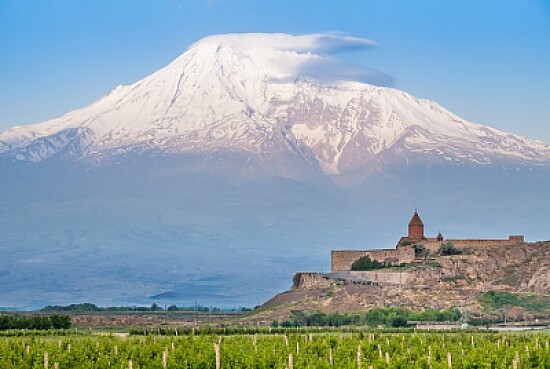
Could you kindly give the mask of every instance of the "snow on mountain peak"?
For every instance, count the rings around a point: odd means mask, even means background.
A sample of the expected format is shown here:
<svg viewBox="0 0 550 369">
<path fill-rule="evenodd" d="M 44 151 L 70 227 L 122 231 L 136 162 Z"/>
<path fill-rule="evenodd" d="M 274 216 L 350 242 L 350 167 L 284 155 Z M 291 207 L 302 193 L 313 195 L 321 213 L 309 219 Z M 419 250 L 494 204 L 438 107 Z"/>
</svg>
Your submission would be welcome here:
<svg viewBox="0 0 550 369">
<path fill-rule="evenodd" d="M 308 78 L 326 81 L 351 80 L 382 85 L 391 84 L 391 78 L 383 73 L 364 67 L 348 64 L 329 55 L 340 51 L 370 48 L 377 44 L 372 40 L 333 33 L 323 33 L 300 35 L 295 35 L 280 33 L 245 33 L 243 34 L 224 34 L 205 37 L 189 47 L 188 52 L 195 53 L 206 59 L 231 54 L 250 59 L 262 67 L 263 71 L 269 76 L 271 82 L 291 82 L 299 78 Z M 225 59 L 225 63 L 230 67 L 232 60 Z M 187 52 L 179 58 L 185 60 Z"/>
<path fill-rule="evenodd" d="M 167 66 L 130 86 L 120 86 L 87 107 L 70 112 L 59 118 L 29 126 L 17 127 L 0 133 L 0 155 L 10 155 L 20 160 L 41 161 L 60 152 L 68 152 L 74 156 L 102 157 L 134 150 L 154 148 L 170 152 L 205 151 L 220 148 L 228 148 L 263 154 L 275 151 L 290 150 L 305 156 L 313 156 L 325 173 L 340 173 L 359 168 L 375 156 L 387 151 L 403 156 L 415 153 L 436 155 L 444 160 L 490 163 L 496 156 L 538 162 L 549 162 L 550 152 L 548 145 L 467 122 L 429 100 L 418 99 L 404 92 L 383 86 L 391 83 L 391 78 L 384 74 L 365 67 L 351 65 L 334 57 L 331 53 L 344 50 L 367 48 L 376 45 L 372 40 L 330 33 L 300 35 L 251 33 L 209 36 L 193 44 L 179 57 Z"/>
</svg>

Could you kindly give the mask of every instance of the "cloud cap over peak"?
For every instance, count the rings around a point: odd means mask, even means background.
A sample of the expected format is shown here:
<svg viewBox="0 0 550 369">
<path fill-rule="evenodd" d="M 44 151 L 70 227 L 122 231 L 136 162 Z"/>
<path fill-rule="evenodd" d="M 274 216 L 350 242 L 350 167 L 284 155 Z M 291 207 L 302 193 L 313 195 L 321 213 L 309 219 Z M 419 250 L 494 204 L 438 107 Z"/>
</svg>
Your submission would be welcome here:
<svg viewBox="0 0 550 369">
<path fill-rule="evenodd" d="M 354 64 L 337 57 L 335 54 L 346 51 L 357 51 L 369 49 L 378 45 L 375 41 L 365 38 L 349 36 L 341 33 L 332 32 L 297 35 L 282 33 L 234 33 L 214 35 L 206 37 L 193 44 L 190 49 L 216 46 L 216 49 L 227 47 L 238 50 L 252 57 L 273 72 L 277 80 L 284 82 L 298 78 L 312 78 L 325 81 L 352 81 L 384 86 L 392 85 L 394 81 L 393 77 L 369 67 Z"/>
<path fill-rule="evenodd" d="M 294 51 L 302 53 L 308 52 L 315 53 L 331 53 L 340 51 L 364 49 L 372 47 L 377 45 L 375 41 L 369 39 L 344 35 L 344 34 L 333 32 L 328 32 L 324 33 L 316 33 L 300 35 L 295 35 L 283 33 L 234 33 L 213 35 L 203 38 L 190 47 L 198 45 L 215 44 L 223 46 L 235 47 L 241 49 L 270 49 L 282 51 Z"/>
</svg>

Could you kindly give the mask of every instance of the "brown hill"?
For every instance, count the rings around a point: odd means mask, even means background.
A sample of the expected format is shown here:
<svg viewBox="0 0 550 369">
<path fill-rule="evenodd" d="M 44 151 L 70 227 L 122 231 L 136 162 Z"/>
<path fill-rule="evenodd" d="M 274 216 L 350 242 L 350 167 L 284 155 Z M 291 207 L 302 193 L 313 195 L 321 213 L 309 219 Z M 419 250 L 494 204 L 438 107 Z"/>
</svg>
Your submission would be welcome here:
<svg viewBox="0 0 550 369">
<path fill-rule="evenodd" d="M 463 255 L 439 256 L 398 268 L 387 268 L 374 271 L 321 274 L 317 273 L 299 273 L 295 275 L 291 289 L 274 297 L 265 303 L 250 319 L 263 322 L 286 319 L 292 310 L 311 312 L 319 311 L 325 313 L 364 312 L 376 307 L 398 306 L 414 310 L 429 308 L 442 309 L 456 306 L 464 314 L 498 317 L 505 313 L 509 319 L 550 318 L 550 241 L 532 243 L 524 243 L 512 246 L 472 247 L 463 249 Z"/>
</svg>

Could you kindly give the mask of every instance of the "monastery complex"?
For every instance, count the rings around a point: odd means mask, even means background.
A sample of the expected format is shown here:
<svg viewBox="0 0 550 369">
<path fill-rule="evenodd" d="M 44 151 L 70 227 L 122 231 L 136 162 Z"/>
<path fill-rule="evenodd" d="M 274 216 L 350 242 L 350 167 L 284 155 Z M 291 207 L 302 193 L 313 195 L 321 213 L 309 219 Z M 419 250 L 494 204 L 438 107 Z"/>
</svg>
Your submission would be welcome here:
<svg viewBox="0 0 550 369">
<path fill-rule="evenodd" d="M 435 238 L 427 238 L 424 234 L 424 225 L 416 210 L 408 226 L 408 235 L 401 238 L 395 248 L 389 249 L 353 250 L 333 250 L 331 253 L 331 272 L 345 272 L 350 271 L 353 263 L 358 259 L 362 257 L 368 256 L 373 260 L 381 262 L 396 264 L 407 263 L 411 263 L 415 261 L 415 249 L 414 245 L 421 245 L 431 253 L 437 253 L 442 245 L 446 243 L 452 243 L 453 246 L 459 249 L 466 248 L 478 248 L 496 246 L 516 245 L 525 243 L 523 235 L 511 235 L 506 239 L 444 239 L 440 232 Z"/>
</svg>

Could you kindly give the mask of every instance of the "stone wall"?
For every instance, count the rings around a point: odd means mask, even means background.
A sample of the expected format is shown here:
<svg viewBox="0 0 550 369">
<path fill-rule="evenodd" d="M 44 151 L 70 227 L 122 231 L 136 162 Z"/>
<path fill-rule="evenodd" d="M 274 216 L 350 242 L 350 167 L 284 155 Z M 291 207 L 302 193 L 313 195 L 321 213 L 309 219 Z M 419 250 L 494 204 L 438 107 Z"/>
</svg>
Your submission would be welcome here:
<svg viewBox="0 0 550 369">
<path fill-rule="evenodd" d="M 297 273 L 293 279 L 293 284 L 292 289 L 313 289 L 330 287 L 334 281 L 327 277 L 321 274 L 317 273 Z"/>
<path fill-rule="evenodd" d="M 362 250 L 333 250 L 331 253 L 331 272 L 350 271 L 353 263 L 354 262 L 361 257 L 368 256 L 372 259 L 381 262 L 390 262 L 395 264 L 402 263 L 408 263 L 414 261 L 415 254 L 414 253 L 414 249 L 410 247 L 400 247 L 396 249 Z"/>
<path fill-rule="evenodd" d="M 351 275 L 359 277 L 368 281 L 383 283 L 399 284 L 406 285 L 408 282 L 408 274 L 406 270 L 401 272 L 397 271 L 376 270 L 374 271 L 353 271 L 349 272 Z"/>
<path fill-rule="evenodd" d="M 524 237 L 517 235 L 512 235 L 507 239 L 448 239 L 441 241 L 426 240 L 418 243 L 423 245 L 427 248 L 433 253 L 438 252 L 441 245 L 448 242 L 452 243 L 455 247 L 460 249 L 477 248 L 483 248 L 499 246 L 510 246 L 524 243 Z"/>
<path fill-rule="evenodd" d="M 338 250 L 332 250 L 331 253 L 331 272 L 345 271 L 349 271 L 354 261 L 362 257 L 367 255 L 367 251 Z"/>
<path fill-rule="evenodd" d="M 362 257 L 367 256 L 374 260 L 382 262 L 399 263 L 409 263 L 414 261 L 415 257 L 414 248 L 407 246 L 399 246 L 395 249 L 356 250 L 333 250 L 331 253 L 331 272 L 350 271 L 353 262 Z M 432 238 L 419 242 L 433 253 L 437 253 L 443 243 L 451 242 L 457 248 L 461 249 L 482 248 L 486 248 L 498 246 L 512 246 L 524 243 L 524 237 L 520 235 L 510 235 L 508 239 L 463 239 L 457 240 L 449 239 L 441 241 Z"/>
</svg>

